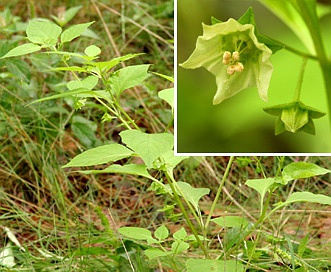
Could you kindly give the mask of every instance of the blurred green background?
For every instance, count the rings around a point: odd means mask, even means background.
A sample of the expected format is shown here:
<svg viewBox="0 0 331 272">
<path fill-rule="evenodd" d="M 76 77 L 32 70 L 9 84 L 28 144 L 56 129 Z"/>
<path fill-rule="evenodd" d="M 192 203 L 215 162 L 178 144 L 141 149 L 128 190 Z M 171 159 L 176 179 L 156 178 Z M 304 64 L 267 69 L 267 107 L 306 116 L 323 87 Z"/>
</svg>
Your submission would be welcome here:
<svg viewBox="0 0 331 272">
<path fill-rule="evenodd" d="M 303 132 L 294 134 L 286 132 L 278 136 L 274 136 L 274 126 L 276 117 L 266 114 L 262 108 L 278 104 L 290 102 L 293 97 L 302 62 L 302 58 L 283 49 L 271 57 L 271 61 L 274 66 L 274 72 L 270 83 L 269 94 L 269 102 L 264 102 L 259 98 L 256 87 L 245 90 L 233 97 L 215 106 L 211 103 L 216 90 L 215 77 L 203 68 L 188 70 L 181 68 L 178 64 L 184 62 L 194 50 L 197 37 L 202 35 L 202 22 L 209 25 L 211 16 L 226 22 L 230 17 L 237 19 L 251 6 L 254 10 L 257 27 L 261 33 L 306 52 L 304 47 L 295 35 L 276 17 L 257 1 L 233 0 L 177 0 L 177 109 L 176 121 L 177 153 L 184 153 L 265 153 L 324 153 L 331 152 L 331 139 L 328 115 L 320 119 L 314 119 L 316 135 L 310 135 Z M 307 64 L 303 82 L 301 99 L 305 104 L 323 111 L 327 113 L 327 103 L 321 71 L 317 63 L 310 60 Z M 331 19 L 329 15 L 322 19 L 323 30 L 326 38 L 325 45 L 331 50 L 331 39 L 330 35 Z"/>
</svg>

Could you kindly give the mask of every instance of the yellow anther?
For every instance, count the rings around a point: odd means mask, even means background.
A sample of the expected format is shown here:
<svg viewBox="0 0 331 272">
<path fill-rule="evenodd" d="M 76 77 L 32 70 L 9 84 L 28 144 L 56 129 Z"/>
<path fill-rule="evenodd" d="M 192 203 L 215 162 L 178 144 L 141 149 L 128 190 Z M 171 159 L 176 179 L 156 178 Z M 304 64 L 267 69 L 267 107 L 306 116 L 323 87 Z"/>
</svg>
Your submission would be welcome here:
<svg viewBox="0 0 331 272">
<path fill-rule="evenodd" d="M 234 66 L 236 66 L 234 68 L 236 72 L 242 72 L 244 70 L 244 66 L 241 62 L 237 62 Z"/>
<path fill-rule="evenodd" d="M 234 51 L 232 54 L 232 60 L 235 61 L 239 61 L 240 57 L 239 52 L 238 51 Z"/>
<path fill-rule="evenodd" d="M 227 51 L 225 51 L 223 55 L 223 58 L 222 63 L 225 64 L 229 64 L 231 59 L 231 52 Z"/>
<path fill-rule="evenodd" d="M 227 74 L 232 75 L 236 70 L 235 65 L 231 65 L 227 67 Z"/>
</svg>

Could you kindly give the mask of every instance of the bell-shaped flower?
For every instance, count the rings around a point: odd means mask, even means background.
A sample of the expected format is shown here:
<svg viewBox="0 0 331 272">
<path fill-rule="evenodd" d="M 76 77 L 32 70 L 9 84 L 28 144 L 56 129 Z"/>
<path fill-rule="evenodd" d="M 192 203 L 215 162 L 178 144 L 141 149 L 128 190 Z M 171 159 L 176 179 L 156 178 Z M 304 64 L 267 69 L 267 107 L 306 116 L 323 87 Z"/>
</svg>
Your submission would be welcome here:
<svg viewBox="0 0 331 272">
<path fill-rule="evenodd" d="M 312 119 L 323 117 L 325 114 L 317 109 L 310 107 L 306 105 L 300 101 L 295 101 L 293 102 L 264 108 L 264 111 L 272 115 L 278 116 L 275 126 L 275 135 L 278 135 L 286 130 L 290 132 L 294 133 L 302 131 L 314 135 L 315 133 L 315 127 Z"/>
<path fill-rule="evenodd" d="M 179 66 L 188 69 L 195 69 L 200 67 L 204 67 L 216 77 L 217 90 L 213 100 L 213 105 L 218 104 L 230 97 L 247 88 L 255 86 L 257 87 L 260 98 L 267 101 L 269 84 L 273 70 L 273 67 L 269 59 L 273 52 L 269 47 L 259 41 L 256 35 L 255 26 L 252 24 L 242 24 L 232 18 L 226 22 L 222 22 L 211 25 L 202 24 L 203 28 L 203 35 L 198 37 L 195 50 L 187 60 Z"/>
</svg>

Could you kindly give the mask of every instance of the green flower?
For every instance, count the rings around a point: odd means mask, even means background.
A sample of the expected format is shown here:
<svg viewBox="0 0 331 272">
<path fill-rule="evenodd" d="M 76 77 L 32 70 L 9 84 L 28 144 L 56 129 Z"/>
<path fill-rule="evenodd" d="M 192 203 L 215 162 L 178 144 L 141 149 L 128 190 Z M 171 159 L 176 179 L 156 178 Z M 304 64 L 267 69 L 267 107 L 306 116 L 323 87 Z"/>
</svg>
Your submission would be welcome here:
<svg viewBox="0 0 331 272">
<path fill-rule="evenodd" d="M 306 105 L 300 101 L 295 101 L 293 102 L 264 108 L 264 111 L 272 115 L 278 116 L 275 126 L 275 135 L 278 135 L 286 130 L 290 132 L 294 133 L 302 131 L 314 135 L 315 133 L 315 127 L 312 119 L 321 118 L 326 114 L 314 108 L 310 107 Z"/>
<path fill-rule="evenodd" d="M 200 67 L 204 67 L 216 76 L 217 91 L 213 100 L 214 105 L 219 103 L 245 89 L 250 87 L 257 86 L 258 91 L 260 98 L 266 101 L 270 79 L 273 71 L 273 67 L 269 59 L 272 54 L 271 49 L 263 43 L 259 42 L 254 24 L 243 24 L 233 19 L 229 19 L 228 21 L 209 25 L 202 24 L 203 28 L 203 35 L 198 37 L 195 50 L 189 58 L 184 63 L 180 64 L 181 68 L 194 69 Z"/>
</svg>

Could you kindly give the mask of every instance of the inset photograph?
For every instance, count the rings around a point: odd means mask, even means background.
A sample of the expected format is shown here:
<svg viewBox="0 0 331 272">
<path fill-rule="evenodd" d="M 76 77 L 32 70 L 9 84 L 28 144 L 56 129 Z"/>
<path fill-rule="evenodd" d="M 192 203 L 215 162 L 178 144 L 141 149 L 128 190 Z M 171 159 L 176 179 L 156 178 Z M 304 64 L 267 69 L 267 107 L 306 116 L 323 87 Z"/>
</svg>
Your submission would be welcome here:
<svg viewBox="0 0 331 272">
<path fill-rule="evenodd" d="M 322 1 L 317 1 L 316 6 L 305 3 L 294 4 L 293 1 L 273 1 L 265 0 L 257 1 L 223 0 L 196 1 L 182 0 L 177 2 L 177 55 L 175 129 L 176 154 L 266 153 L 331 153 L 331 123 L 330 119 L 331 103 L 331 36 L 329 32 L 331 25 L 331 5 Z"/>
</svg>

